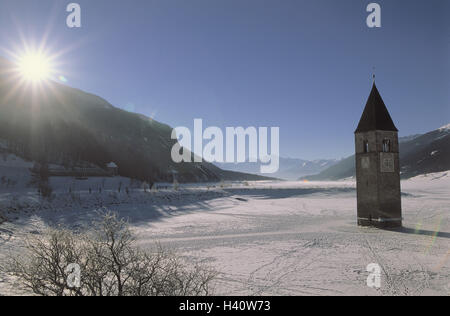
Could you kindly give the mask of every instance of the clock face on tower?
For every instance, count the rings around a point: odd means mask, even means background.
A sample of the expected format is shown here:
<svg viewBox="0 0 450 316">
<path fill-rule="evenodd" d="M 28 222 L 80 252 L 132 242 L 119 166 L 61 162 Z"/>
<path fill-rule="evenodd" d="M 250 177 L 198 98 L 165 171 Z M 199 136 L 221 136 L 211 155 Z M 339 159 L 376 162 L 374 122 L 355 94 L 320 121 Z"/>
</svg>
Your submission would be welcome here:
<svg viewBox="0 0 450 316">
<path fill-rule="evenodd" d="M 369 157 L 362 157 L 361 161 L 361 165 L 363 169 L 369 169 L 370 167 L 370 161 Z"/>
<path fill-rule="evenodd" d="M 381 172 L 386 173 L 391 173 L 395 172 L 394 159 L 394 155 L 391 153 L 380 153 Z"/>
</svg>

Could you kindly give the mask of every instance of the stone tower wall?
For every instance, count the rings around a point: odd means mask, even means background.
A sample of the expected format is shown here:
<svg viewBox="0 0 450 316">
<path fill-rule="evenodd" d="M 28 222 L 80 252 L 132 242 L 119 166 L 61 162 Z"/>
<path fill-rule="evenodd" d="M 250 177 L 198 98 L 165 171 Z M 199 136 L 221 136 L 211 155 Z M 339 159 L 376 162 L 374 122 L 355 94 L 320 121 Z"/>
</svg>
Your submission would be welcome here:
<svg viewBox="0 0 450 316">
<path fill-rule="evenodd" d="M 369 131 L 371 132 L 357 133 L 355 135 L 356 169 L 357 183 L 357 190 L 358 224 L 384 227 L 397 226 L 401 225 L 401 206 L 400 175 L 398 133 L 390 131 Z M 383 152 L 383 143 L 385 139 L 390 140 L 389 148 L 389 152 Z M 364 144 L 367 140 L 369 144 L 369 149 L 366 153 Z"/>
</svg>

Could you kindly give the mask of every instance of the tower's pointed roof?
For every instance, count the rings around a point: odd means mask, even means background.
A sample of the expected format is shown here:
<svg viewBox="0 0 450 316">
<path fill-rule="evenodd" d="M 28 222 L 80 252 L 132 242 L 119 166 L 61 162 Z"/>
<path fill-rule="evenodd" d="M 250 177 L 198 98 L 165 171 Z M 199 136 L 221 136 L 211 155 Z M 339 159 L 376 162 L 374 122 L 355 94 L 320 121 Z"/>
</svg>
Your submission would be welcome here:
<svg viewBox="0 0 450 316">
<path fill-rule="evenodd" d="M 377 88 L 374 83 L 363 113 L 358 126 L 355 133 L 371 131 L 379 130 L 386 131 L 399 131 L 395 126 L 391 117 Z"/>
</svg>

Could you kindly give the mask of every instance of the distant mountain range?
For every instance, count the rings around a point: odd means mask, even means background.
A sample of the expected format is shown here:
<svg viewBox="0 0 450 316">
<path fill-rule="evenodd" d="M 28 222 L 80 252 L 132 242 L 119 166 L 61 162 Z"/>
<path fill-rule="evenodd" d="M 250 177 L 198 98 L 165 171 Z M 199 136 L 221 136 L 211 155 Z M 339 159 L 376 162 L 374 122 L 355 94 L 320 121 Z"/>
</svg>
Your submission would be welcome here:
<svg viewBox="0 0 450 316">
<path fill-rule="evenodd" d="M 279 162 L 279 171 L 271 175 L 272 176 L 280 179 L 291 180 L 296 180 L 300 177 L 317 174 L 339 162 L 339 160 L 325 160 L 327 159 L 319 160 L 315 160 L 311 161 L 307 160 L 280 157 Z M 260 163 L 253 163 L 247 162 L 245 163 L 234 164 L 226 163 L 214 163 L 219 167 L 223 169 L 232 171 L 256 174 L 260 174 Z"/>
<path fill-rule="evenodd" d="M 401 174 L 402 178 L 408 178 L 423 174 L 450 170 L 450 124 L 438 129 L 422 135 L 416 135 L 400 138 L 400 154 Z M 355 176 L 355 156 L 353 155 L 326 169 L 317 175 L 308 176 L 300 178 L 300 181 L 304 179 L 313 181 L 336 180 L 347 178 Z"/>
<path fill-rule="evenodd" d="M 224 180 L 254 180 L 269 179 L 259 176 L 223 170 L 209 163 L 174 163 L 171 158 L 171 150 L 176 141 L 171 139 L 172 128 L 142 115 L 128 112 L 115 107 L 100 97 L 51 81 L 34 88 L 30 86 L 20 85 L 20 79 L 12 72 L 13 66 L 8 60 L 0 58 L 0 138 L 6 141 L 9 150 L 18 156 L 31 161 L 54 163 L 69 167 L 81 161 L 89 162 L 103 168 L 110 162 L 114 162 L 118 165 L 120 175 L 146 181 L 172 181 L 175 176 L 181 182 L 219 181 Z"/>
</svg>

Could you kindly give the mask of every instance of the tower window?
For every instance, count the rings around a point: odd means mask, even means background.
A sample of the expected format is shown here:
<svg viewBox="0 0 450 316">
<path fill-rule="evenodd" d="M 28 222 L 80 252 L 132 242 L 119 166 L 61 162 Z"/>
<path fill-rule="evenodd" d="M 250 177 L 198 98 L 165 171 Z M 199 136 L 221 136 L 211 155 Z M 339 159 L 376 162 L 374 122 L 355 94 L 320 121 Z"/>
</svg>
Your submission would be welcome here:
<svg viewBox="0 0 450 316">
<path fill-rule="evenodd" d="M 384 139 L 383 142 L 383 152 L 390 152 L 391 150 L 391 141 L 388 139 Z"/>
<path fill-rule="evenodd" d="M 364 148 L 363 147 L 364 153 L 368 153 L 369 151 L 369 143 L 366 139 L 363 144 Z"/>
</svg>

